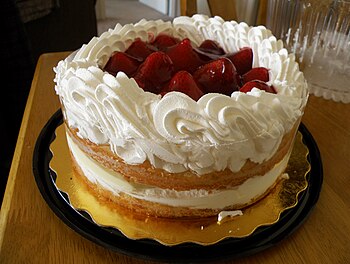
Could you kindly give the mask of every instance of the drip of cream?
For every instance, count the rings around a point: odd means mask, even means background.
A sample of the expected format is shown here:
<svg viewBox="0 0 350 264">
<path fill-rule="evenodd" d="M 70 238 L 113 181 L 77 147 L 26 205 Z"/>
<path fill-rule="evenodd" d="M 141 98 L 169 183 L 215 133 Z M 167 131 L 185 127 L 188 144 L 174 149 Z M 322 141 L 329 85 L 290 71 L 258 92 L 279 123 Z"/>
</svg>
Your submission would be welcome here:
<svg viewBox="0 0 350 264">
<path fill-rule="evenodd" d="M 243 214 L 244 213 L 240 210 L 236 210 L 232 211 L 221 211 L 218 215 L 217 222 L 220 224 L 224 218 L 225 219 L 227 217 L 242 216 Z"/>
</svg>

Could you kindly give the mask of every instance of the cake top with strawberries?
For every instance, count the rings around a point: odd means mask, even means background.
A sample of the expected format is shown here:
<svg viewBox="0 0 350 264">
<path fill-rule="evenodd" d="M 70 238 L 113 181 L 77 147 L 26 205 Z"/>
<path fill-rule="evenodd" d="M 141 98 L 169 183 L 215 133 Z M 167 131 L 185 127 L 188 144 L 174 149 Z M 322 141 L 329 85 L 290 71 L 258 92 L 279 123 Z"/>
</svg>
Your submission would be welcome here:
<svg viewBox="0 0 350 264">
<path fill-rule="evenodd" d="M 96 144 L 109 144 L 113 152 L 130 164 L 139 164 L 147 160 L 154 166 L 172 172 L 194 171 L 200 174 L 227 169 L 238 171 L 249 160 L 260 163 L 272 156 L 276 151 L 283 136 L 291 130 L 293 126 L 302 115 L 308 96 L 307 85 L 293 55 L 283 48 L 282 42 L 278 40 L 264 26 L 250 27 L 246 23 L 226 22 L 219 17 L 210 18 L 202 15 L 196 15 L 192 17 L 179 17 L 170 22 L 142 20 L 136 24 L 118 25 L 82 46 L 77 52 L 58 64 L 56 68 L 55 88 L 64 106 L 65 119 L 70 127 L 77 128 L 79 136 Z"/>
<path fill-rule="evenodd" d="M 206 93 L 219 93 L 227 95 L 231 95 L 234 91 L 248 92 L 256 88 L 272 93 L 277 93 L 272 85 L 268 85 L 269 77 L 268 69 L 261 67 L 252 68 L 253 54 L 251 47 L 245 47 L 235 52 L 227 53 L 223 50 L 217 42 L 213 40 L 205 40 L 197 47 L 193 46 L 190 40 L 186 38 L 182 40 L 166 34 L 160 34 L 147 42 L 143 41 L 139 38 L 135 39 L 129 47 L 124 51 L 117 51 L 113 53 L 104 68 L 104 70 L 115 76 L 119 72 L 125 72 L 129 78 L 134 78 L 140 87 L 145 91 L 163 95 L 169 92 L 174 91 L 183 92 L 195 100 L 197 100 Z"/>
</svg>

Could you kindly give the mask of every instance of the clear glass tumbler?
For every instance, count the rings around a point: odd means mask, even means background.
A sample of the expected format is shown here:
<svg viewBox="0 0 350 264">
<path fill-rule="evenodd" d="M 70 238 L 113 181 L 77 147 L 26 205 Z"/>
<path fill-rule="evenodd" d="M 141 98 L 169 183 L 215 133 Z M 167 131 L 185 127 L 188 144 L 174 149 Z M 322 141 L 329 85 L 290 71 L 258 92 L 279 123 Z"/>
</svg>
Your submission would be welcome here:
<svg viewBox="0 0 350 264">
<path fill-rule="evenodd" d="M 291 52 L 295 53 L 297 59 L 309 84 L 310 92 L 317 96 L 322 96 L 327 99 L 331 99 L 345 103 L 350 103 L 350 0 L 269 0 L 267 14 L 267 26 L 274 34 L 278 38 L 282 39 L 286 48 Z"/>
</svg>

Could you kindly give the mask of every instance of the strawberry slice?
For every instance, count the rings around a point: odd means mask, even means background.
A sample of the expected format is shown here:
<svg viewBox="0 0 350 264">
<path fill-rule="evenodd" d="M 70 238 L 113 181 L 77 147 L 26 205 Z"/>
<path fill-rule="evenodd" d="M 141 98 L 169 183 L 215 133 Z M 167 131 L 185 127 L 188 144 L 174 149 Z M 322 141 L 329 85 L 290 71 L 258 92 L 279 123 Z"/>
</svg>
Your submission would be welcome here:
<svg viewBox="0 0 350 264">
<path fill-rule="evenodd" d="M 147 56 L 156 51 L 157 51 L 156 47 L 153 46 L 143 41 L 139 38 L 138 38 L 134 40 L 134 41 L 128 48 L 125 52 L 125 53 L 129 54 L 129 55 L 139 59 L 144 60 L 148 57 Z"/>
<path fill-rule="evenodd" d="M 134 78 L 138 85 L 146 91 L 152 92 L 158 95 L 164 83 L 170 80 L 172 76 L 174 71 L 174 67 L 172 62 L 168 55 L 161 51 L 157 51 L 149 55 L 143 63 L 139 67 L 134 77 Z"/>
<path fill-rule="evenodd" d="M 194 79 L 204 93 L 220 93 L 230 95 L 239 88 L 237 84 L 237 74 L 234 64 L 228 59 L 223 57 L 208 63 L 200 67 L 193 75 Z"/>
<path fill-rule="evenodd" d="M 141 63 L 141 61 L 123 52 L 115 52 L 110 58 L 107 63 L 104 69 L 106 71 L 115 76 L 119 71 L 121 71 L 125 73 L 128 77 L 130 77 L 134 74 Z"/>
<path fill-rule="evenodd" d="M 273 86 L 267 85 L 265 82 L 257 80 L 253 80 L 255 81 L 250 81 L 246 83 L 241 87 L 239 91 L 242 92 L 246 93 L 252 90 L 254 87 L 267 92 L 276 94 L 277 93 Z"/>
<path fill-rule="evenodd" d="M 224 51 L 215 41 L 211 40 L 207 39 L 209 40 L 204 40 L 198 48 L 200 50 L 204 52 L 213 54 L 218 55 L 224 55 L 225 53 Z"/>
<path fill-rule="evenodd" d="M 226 57 L 232 61 L 235 66 L 237 71 L 239 75 L 242 75 L 252 69 L 253 55 L 252 49 L 248 47 L 246 47 L 241 49 L 237 52 L 229 54 L 226 55 Z"/>
<path fill-rule="evenodd" d="M 243 84 L 249 82 L 249 81 L 258 80 L 265 82 L 268 82 L 269 80 L 269 74 L 267 69 L 263 67 L 257 67 L 255 68 L 254 68 L 249 71 L 242 76 L 242 80 Z"/>
<path fill-rule="evenodd" d="M 192 47 L 191 42 L 188 38 L 186 38 L 179 43 L 174 46 L 170 47 L 166 50 L 166 54 L 170 57 L 174 64 L 174 67 L 175 71 L 185 70 L 191 73 L 193 73 L 198 67 L 204 63 L 200 58 L 198 54 L 196 53 Z"/>
<path fill-rule="evenodd" d="M 197 101 L 203 94 L 204 93 L 200 90 L 192 76 L 189 72 L 185 71 L 178 71 L 172 78 L 167 86 L 162 92 L 161 94 L 163 94 L 167 92 L 176 91 L 184 93 L 191 97 L 193 100 Z"/>
<path fill-rule="evenodd" d="M 180 42 L 180 40 L 174 37 L 164 34 L 159 34 L 154 40 L 154 41 L 150 43 L 157 48 L 162 51 L 164 51 L 169 47 L 173 46 Z"/>
</svg>

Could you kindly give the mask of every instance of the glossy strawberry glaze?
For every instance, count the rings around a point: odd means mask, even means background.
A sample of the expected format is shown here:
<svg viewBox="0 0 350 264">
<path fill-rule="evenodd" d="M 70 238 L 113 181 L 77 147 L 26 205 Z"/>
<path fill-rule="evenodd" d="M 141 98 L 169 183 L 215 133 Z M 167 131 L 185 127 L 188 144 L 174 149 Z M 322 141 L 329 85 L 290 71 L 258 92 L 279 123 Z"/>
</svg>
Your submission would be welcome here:
<svg viewBox="0 0 350 264">
<path fill-rule="evenodd" d="M 235 91 L 248 92 L 255 87 L 270 93 L 276 93 L 276 90 L 271 86 L 267 84 L 269 77 L 268 69 L 262 67 L 252 68 L 253 53 L 251 49 L 247 47 L 243 48 L 237 52 L 225 54 L 224 50 L 213 40 L 205 40 L 198 47 L 194 47 L 190 40 L 186 38 L 182 40 L 165 34 L 160 34 L 153 39 L 150 43 L 137 39 L 123 52 L 116 52 L 111 56 L 104 69 L 111 74 L 115 75 L 120 71 L 135 79 L 139 86 L 146 91 L 163 95 L 169 92 L 174 91 L 185 93 L 193 99 L 197 100 L 203 95 L 207 93 L 218 93 L 230 95 Z"/>
</svg>

